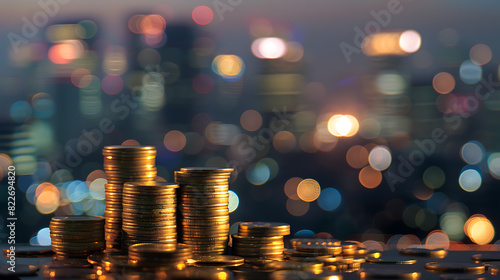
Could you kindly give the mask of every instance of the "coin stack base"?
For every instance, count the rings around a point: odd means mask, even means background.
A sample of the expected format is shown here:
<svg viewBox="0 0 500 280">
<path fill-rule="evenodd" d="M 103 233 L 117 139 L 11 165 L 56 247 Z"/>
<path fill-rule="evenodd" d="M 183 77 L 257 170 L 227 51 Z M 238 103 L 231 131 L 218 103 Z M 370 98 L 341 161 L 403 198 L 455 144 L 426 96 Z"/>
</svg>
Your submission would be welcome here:
<svg viewBox="0 0 500 280">
<path fill-rule="evenodd" d="M 239 223 L 238 230 L 238 235 L 232 235 L 232 248 L 235 255 L 241 256 L 250 262 L 252 259 L 261 258 L 275 260 L 283 260 L 284 242 L 283 240 L 284 236 L 290 234 L 290 225 L 283 223 L 251 222 Z"/>
<path fill-rule="evenodd" d="M 184 268 L 188 259 L 192 257 L 191 247 L 185 244 L 164 244 L 143 243 L 139 244 L 130 245 L 128 252 L 128 260 L 129 264 L 139 267 L 162 268 Z"/>
<path fill-rule="evenodd" d="M 67 258 L 87 258 L 90 254 L 104 250 L 105 245 L 104 234 L 104 218 L 96 216 L 62 216 L 52 218 L 49 224 L 52 250 L 55 252 L 58 259 Z"/>
</svg>

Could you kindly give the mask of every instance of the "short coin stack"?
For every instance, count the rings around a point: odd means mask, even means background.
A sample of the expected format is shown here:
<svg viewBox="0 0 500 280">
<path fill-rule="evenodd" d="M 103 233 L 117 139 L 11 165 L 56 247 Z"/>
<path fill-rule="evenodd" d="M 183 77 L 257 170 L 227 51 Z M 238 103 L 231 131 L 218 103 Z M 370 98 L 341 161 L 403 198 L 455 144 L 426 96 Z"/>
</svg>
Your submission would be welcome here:
<svg viewBox="0 0 500 280">
<path fill-rule="evenodd" d="M 148 182 L 144 183 L 125 183 L 123 188 L 122 203 L 123 207 L 122 222 L 124 247 L 139 243 L 159 243 L 175 245 L 177 243 L 176 220 L 176 188 L 178 188 L 178 184 L 158 182 Z"/>
<path fill-rule="evenodd" d="M 185 266 L 187 259 L 192 257 L 191 247 L 184 244 L 164 244 L 142 243 L 131 245 L 128 249 L 128 259 L 130 264 L 139 267 L 166 267 L 164 268 Z"/>
<path fill-rule="evenodd" d="M 52 249 L 58 258 L 85 258 L 89 255 L 103 250 L 105 248 L 104 231 L 105 218 L 94 216 L 62 216 L 52 218 L 49 224 Z"/>
<path fill-rule="evenodd" d="M 282 260 L 283 256 L 284 246 L 283 237 L 290 234 L 290 225 L 283 223 L 251 222 L 246 222 L 239 224 L 238 235 L 232 235 L 232 248 L 235 255 L 241 256 L 247 258 L 263 258 L 277 260 Z"/>
<path fill-rule="evenodd" d="M 106 249 L 121 249 L 122 243 L 122 196 L 123 184 L 126 182 L 145 182 L 154 180 L 156 176 L 157 172 L 155 164 L 156 155 L 156 151 L 155 147 L 149 146 L 107 146 L 103 148 L 104 164 L 104 169 L 106 173 L 107 184 L 105 186 L 105 198 L 106 208 L 104 214 L 106 221 L 105 231 L 106 245 Z"/>
<path fill-rule="evenodd" d="M 229 229 L 229 215 L 228 204 L 229 202 L 228 181 L 233 168 L 183 168 L 175 173 L 176 179 L 180 186 L 179 193 L 179 236 L 180 242 L 192 246 L 194 254 L 222 254 L 225 250 L 227 246 Z"/>
</svg>

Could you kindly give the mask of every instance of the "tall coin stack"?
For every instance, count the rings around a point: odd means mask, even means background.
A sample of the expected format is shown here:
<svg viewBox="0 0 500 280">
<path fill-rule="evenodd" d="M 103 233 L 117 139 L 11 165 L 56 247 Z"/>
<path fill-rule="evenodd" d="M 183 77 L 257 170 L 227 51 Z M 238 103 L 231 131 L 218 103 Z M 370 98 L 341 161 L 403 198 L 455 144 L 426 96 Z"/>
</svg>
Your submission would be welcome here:
<svg viewBox="0 0 500 280">
<path fill-rule="evenodd" d="M 227 246 L 229 229 L 229 212 L 228 208 L 229 198 L 228 190 L 229 178 L 233 169 L 231 168 L 181 168 L 180 171 L 175 172 L 176 181 L 180 186 L 178 195 L 179 207 L 179 242 L 192 246 L 194 254 L 222 254 L 225 250 Z"/>
<path fill-rule="evenodd" d="M 238 231 L 238 235 L 232 235 L 232 245 L 233 253 L 236 255 L 247 258 L 263 258 L 277 260 L 283 259 L 284 244 L 283 237 L 290 234 L 290 225 L 283 223 L 251 222 L 239 223 Z"/>
<path fill-rule="evenodd" d="M 49 225 L 52 249 L 58 258 L 85 258 L 89 255 L 103 250 L 105 246 L 104 233 L 104 225 L 105 221 L 102 217 L 92 216 L 58 216 L 52 218 Z"/>
<path fill-rule="evenodd" d="M 107 146 L 103 148 L 104 164 L 104 169 L 106 173 L 107 184 L 105 186 L 105 200 L 106 206 L 104 214 L 106 221 L 105 229 L 106 249 L 122 249 L 122 196 L 123 184 L 127 182 L 144 182 L 153 181 L 157 174 L 155 162 L 156 158 L 156 149 L 152 146 L 123 146 Z"/>
<path fill-rule="evenodd" d="M 139 183 L 125 183 L 123 189 L 122 201 L 123 208 L 122 219 L 123 239 L 125 248 L 131 245 L 139 243 L 150 243 L 177 244 L 176 217 L 176 190 L 179 186 L 178 184 L 158 182 L 153 182 Z"/>
</svg>

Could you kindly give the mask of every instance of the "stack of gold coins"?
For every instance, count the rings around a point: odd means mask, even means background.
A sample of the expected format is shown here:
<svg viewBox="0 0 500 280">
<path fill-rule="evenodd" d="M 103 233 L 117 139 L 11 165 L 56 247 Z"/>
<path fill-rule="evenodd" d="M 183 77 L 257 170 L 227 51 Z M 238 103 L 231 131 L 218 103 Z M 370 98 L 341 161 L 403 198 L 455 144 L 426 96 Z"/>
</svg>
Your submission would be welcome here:
<svg viewBox="0 0 500 280">
<path fill-rule="evenodd" d="M 238 235 L 232 235 L 232 248 L 235 255 L 241 256 L 247 258 L 264 258 L 278 260 L 283 259 L 284 244 L 283 237 L 290 234 L 290 225 L 283 223 L 251 222 L 246 222 L 239 224 Z"/>
<path fill-rule="evenodd" d="M 104 218 L 95 216 L 62 216 L 52 218 L 49 224 L 52 249 L 58 258 L 85 258 L 89 255 L 103 250 L 105 246 L 104 233 Z"/>
<path fill-rule="evenodd" d="M 176 188 L 178 188 L 178 184 L 158 182 L 153 182 L 139 183 L 125 183 L 123 189 L 122 204 L 123 206 L 122 223 L 124 247 L 139 243 L 162 243 L 175 245 L 177 243 L 176 220 Z"/>
<path fill-rule="evenodd" d="M 185 268 L 187 259 L 192 257 L 191 247 L 185 244 L 163 244 L 143 243 L 131 245 L 128 249 L 128 259 L 130 264 L 139 267 L 161 267 L 165 268 L 174 267 L 180 269 Z"/>
<path fill-rule="evenodd" d="M 105 231 L 106 245 L 106 249 L 121 249 L 122 243 L 122 196 L 123 184 L 126 182 L 143 182 L 152 181 L 155 179 L 157 172 L 155 164 L 156 155 L 156 151 L 155 147 L 149 146 L 107 146 L 103 148 L 104 164 L 104 169 L 106 173 L 107 184 L 105 186 L 105 198 L 106 208 L 104 214 L 106 221 Z"/>
<path fill-rule="evenodd" d="M 228 202 L 229 204 L 228 181 L 233 168 L 182 168 L 181 171 L 175 172 L 176 180 L 180 185 L 179 194 L 179 234 L 180 242 L 190 245 L 193 249 L 193 253 L 198 254 L 221 254 L 226 250 L 229 231 L 229 217 Z"/>
</svg>

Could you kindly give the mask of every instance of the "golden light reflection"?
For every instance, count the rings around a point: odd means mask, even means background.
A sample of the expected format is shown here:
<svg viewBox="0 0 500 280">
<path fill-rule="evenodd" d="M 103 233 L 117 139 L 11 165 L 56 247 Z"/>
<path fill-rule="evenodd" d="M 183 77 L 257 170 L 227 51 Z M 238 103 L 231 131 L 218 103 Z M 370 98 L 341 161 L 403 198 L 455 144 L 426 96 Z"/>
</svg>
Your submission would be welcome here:
<svg viewBox="0 0 500 280">
<path fill-rule="evenodd" d="M 455 81 L 454 77 L 450 74 L 446 72 L 442 72 L 435 75 L 432 82 L 434 90 L 441 94 L 446 94 L 451 92 L 455 87 Z"/>
<path fill-rule="evenodd" d="M 358 132 L 359 128 L 359 124 L 358 120 L 354 117 L 350 115 L 334 115 L 329 119 L 328 124 L 328 131 L 333 135 L 337 137 L 349 137 L 354 136 Z"/>
<path fill-rule="evenodd" d="M 484 215 L 480 214 L 476 214 L 471 216 L 464 225 L 464 231 L 467 236 L 471 239 L 471 241 L 479 245 L 485 245 L 490 243 L 493 239 L 495 235 L 495 231 L 493 226 L 489 219 L 487 219 Z"/>
<path fill-rule="evenodd" d="M 300 199 L 306 202 L 311 202 L 316 200 L 319 196 L 321 192 L 321 188 L 319 184 L 316 180 L 312 179 L 306 179 L 301 181 L 297 187 L 297 194 Z"/>
</svg>

